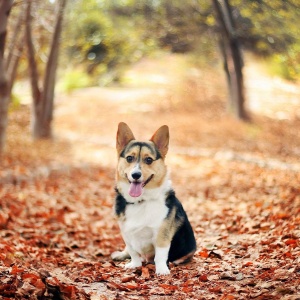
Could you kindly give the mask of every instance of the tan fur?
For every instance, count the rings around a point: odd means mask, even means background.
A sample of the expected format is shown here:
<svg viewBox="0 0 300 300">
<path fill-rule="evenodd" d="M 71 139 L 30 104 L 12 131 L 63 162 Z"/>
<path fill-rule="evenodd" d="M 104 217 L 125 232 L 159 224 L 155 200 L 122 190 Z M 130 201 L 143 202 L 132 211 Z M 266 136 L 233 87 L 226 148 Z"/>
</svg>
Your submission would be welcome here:
<svg viewBox="0 0 300 300">
<path fill-rule="evenodd" d="M 150 141 L 152 141 L 157 147 L 161 154 L 164 159 L 168 151 L 169 139 L 169 131 L 168 126 L 164 125 L 165 126 L 161 126 L 154 134 L 151 138 Z"/>
<path fill-rule="evenodd" d="M 135 139 L 135 138 L 131 130 L 127 124 L 123 122 L 120 122 L 118 126 L 117 136 L 116 141 L 116 146 L 118 154 L 119 156 L 123 149 L 130 141 Z"/>
<path fill-rule="evenodd" d="M 176 208 L 173 208 L 168 217 L 164 220 L 159 229 L 158 235 L 157 238 L 156 243 L 158 247 L 165 247 L 169 245 L 175 233 L 182 223 L 181 222 L 176 220 L 175 218 L 176 212 Z"/>
<path fill-rule="evenodd" d="M 143 256 L 144 256 L 148 259 L 146 260 L 151 260 L 152 257 L 152 261 L 153 260 L 155 253 L 155 249 L 153 245 L 148 245 L 148 246 L 143 248 L 142 252 Z"/>
</svg>

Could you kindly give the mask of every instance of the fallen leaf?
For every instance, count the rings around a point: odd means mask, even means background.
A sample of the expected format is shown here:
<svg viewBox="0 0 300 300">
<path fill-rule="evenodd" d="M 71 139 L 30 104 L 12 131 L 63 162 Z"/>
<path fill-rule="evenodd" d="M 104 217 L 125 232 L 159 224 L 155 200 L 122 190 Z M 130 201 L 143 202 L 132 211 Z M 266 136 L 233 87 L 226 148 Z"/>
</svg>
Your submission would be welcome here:
<svg viewBox="0 0 300 300">
<path fill-rule="evenodd" d="M 133 289 L 139 289 L 140 287 L 140 285 L 138 283 L 134 282 L 128 282 L 128 284 L 127 282 L 125 286 L 127 286 L 125 287 L 132 290 Z"/>
<path fill-rule="evenodd" d="M 227 272 L 225 272 L 220 275 L 220 279 L 225 280 L 235 281 L 236 280 L 235 275 L 234 277 L 231 273 Z"/>
<path fill-rule="evenodd" d="M 150 278 L 149 268 L 148 270 L 148 268 L 143 266 L 142 268 L 142 272 L 141 276 L 146 279 Z"/>
<path fill-rule="evenodd" d="M 208 280 L 208 278 L 206 274 L 203 274 L 199 276 L 199 280 L 203 282 L 207 282 Z"/>
<path fill-rule="evenodd" d="M 194 292 L 193 291 L 193 286 L 184 286 L 183 288 L 182 286 L 182 291 L 186 293 Z"/>
<path fill-rule="evenodd" d="M 293 239 L 289 239 L 285 241 L 285 244 L 291 246 L 297 246 L 297 240 Z"/>
<path fill-rule="evenodd" d="M 209 252 L 205 247 L 204 249 L 198 252 L 199 256 L 203 258 L 208 258 L 209 256 Z"/>
<path fill-rule="evenodd" d="M 174 291 L 178 289 L 178 287 L 173 285 L 165 284 L 159 284 L 159 288 L 160 287 L 167 290 Z"/>
<path fill-rule="evenodd" d="M 121 281 L 122 283 L 126 283 L 131 281 L 135 279 L 135 276 L 131 276 L 133 275 L 129 276 L 126 276 L 122 277 Z"/>
</svg>

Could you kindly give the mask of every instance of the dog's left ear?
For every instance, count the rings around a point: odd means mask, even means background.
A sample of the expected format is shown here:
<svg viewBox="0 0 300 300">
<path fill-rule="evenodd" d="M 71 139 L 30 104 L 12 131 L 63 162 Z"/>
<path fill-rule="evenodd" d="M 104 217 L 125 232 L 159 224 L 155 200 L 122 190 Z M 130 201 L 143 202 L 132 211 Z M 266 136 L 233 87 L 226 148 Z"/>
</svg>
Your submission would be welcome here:
<svg viewBox="0 0 300 300">
<path fill-rule="evenodd" d="M 166 155 L 168 151 L 169 139 L 169 130 L 168 126 L 164 125 L 157 130 L 151 138 L 150 141 L 151 141 L 155 144 L 163 158 L 165 158 Z"/>
</svg>

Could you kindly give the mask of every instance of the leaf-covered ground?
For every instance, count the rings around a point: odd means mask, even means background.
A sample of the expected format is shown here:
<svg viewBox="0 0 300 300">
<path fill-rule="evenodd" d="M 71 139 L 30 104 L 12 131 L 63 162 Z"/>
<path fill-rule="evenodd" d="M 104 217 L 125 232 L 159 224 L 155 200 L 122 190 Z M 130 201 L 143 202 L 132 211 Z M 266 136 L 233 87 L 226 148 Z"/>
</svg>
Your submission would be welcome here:
<svg viewBox="0 0 300 300">
<path fill-rule="evenodd" d="M 32 143 L 28 134 L 29 118 L 28 106 L 22 107 L 11 113 L 7 150 L 2 157 L 0 169 L 0 295 L 1 299 L 300 299 L 300 167 L 298 158 L 300 153 L 299 117 L 282 120 L 270 119 L 263 116 L 253 116 L 253 123 L 242 124 L 225 116 L 223 98 L 206 89 L 205 97 L 201 97 L 204 89 L 187 76 L 183 84 L 182 90 L 192 90 L 194 102 L 187 104 L 176 99 L 176 95 L 185 96 L 184 91 L 175 89 L 171 84 L 156 89 L 128 87 L 124 89 L 89 89 L 59 98 L 56 113 L 54 142 Z M 198 249 L 192 262 L 182 266 L 170 265 L 171 275 L 157 278 L 153 265 L 146 265 L 135 270 L 123 270 L 124 262 L 113 262 L 110 258 L 110 253 L 124 246 L 112 212 L 116 158 L 114 148 L 116 129 L 119 121 L 127 122 L 139 138 L 148 138 L 161 124 L 168 124 L 171 131 L 171 146 L 167 161 L 170 169 L 174 187 L 188 214 L 196 235 Z"/>
</svg>

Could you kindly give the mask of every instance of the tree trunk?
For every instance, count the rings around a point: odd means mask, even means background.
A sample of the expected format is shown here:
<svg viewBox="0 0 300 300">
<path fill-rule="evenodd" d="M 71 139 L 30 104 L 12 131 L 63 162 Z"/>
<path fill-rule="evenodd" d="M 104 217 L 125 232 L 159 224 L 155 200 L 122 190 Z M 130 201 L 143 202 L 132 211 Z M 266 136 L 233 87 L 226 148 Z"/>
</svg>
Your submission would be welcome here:
<svg viewBox="0 0 300 300">
<path fill-rule="evenodd" d="M 14 0 L 0 0 L 0 153 L 2 152 L 4 147 L 5 141 L 5 135 L 7 124 L 7 118 L 9 99 L 10 96 L 8 82 L 6 74 L 4 58 L 5 41 L 6 39 L 7 25 L 8 17 Z"/>
<path fill-rule="evenodd" d="M 4 63 L 3 58 L 0 58 L 0 153 L 3 151 L 5 143 L 6 132 L 7 122 L 8 107 L 9 101 L 8 82 L 5 73 Z M 0 33 L 0 44 L 2 44 L 4 39 L 4 35 Z"/>
<path fill-rule="evenodd" d="M 32 1 L 28 1 L 26 8 L 26 25 L 25 32 L 27 49 L 28 61 L 30 76 L 31 90 L 33 102 L 32 104 L 32 108 L 31 125 L 33 137 L 35 137 L 35 129 L 38 125 L 35 124 L 38 118 L 41 114 L 42 109 L 41 92 L 39 85 L 39 78 L 35 56 L 35 51 L 32 36 L 32 28 L 31 24 L 32 22 L 31 11 L 31 7 Z"/>
<path fill-rule="evenodd" d="M 54 95 L 56 76 L 56 72 L 58 63 L 59 45 L 59 41 L 62 29 L 63 16 L 67 0 L 57 0 L 57 13 L 55 23 L 55 27 L 52 39 L 44 77 L 42 90 L 39 86 L 39 78 L 37 70 L 37 65 L 35 59 L 35 55 L 34 46 L 32 40 L 31 17 L 31 5 L 30 0 L 27 4 L 26 38 L 28 51 L 29 65 L 31 72 L 31 81 L 33 102 L 32 117 L 32 134 L 35 139 L 50 138 L 52 137 L 51 123 L 53 118 L 54 100 Z"/>
<path fill-rule="evenodd" d="M 11 95 L 13 87 L 16 77 L 19 64 L 20 58 L 22 54 L 24 46 L 23 42 L 21 43 L 20 43 L 21 39 L 20 38 L 18 42 L 19 44 L 15 46 L 18 48 L 14 50 L 14 54 L 12 55 L 11 60 L 9 65 L 9 69 L 7 69 L 8 82 L 8 86 L 9 94 Z"/>
<path fill-rule="evenodd" d="M 6 48 L 6 52 L 7 54 L 5 64 L 6 62 L 6 68 L 8 83 L 9 94 L 11 95 L 17 72 L 18 65 L 23 52 L 24 46 L 24 23 L 25 19 L 26 11 L 24 3 L 21 3 L 21 8 L 16 22 L 12 30 L 11 43 Z"/>
<path fill-rule="evenodd" d="M 51 123 L 53 118 L 54 102 L 54 96 L 56 77 L 56 72 L 58 64 L 59 51 L 60 39 L 61 34 L 64 11 L 66 4 L 66 0 L 59 0 L 58 3 L 56 20 L 55 27 L 51 43 L 50 50 L 45 72 L 43 88 L 43 112 L 42 116 L 43 124 L 42 134 L 44 134 L 47 136 L 40 136 L 43 137 L 51 137 L 52 133 L 51 128 Z"/>
<path fill-rule="evenodd" d="M 248 119 L 245 109 L 244 83 L 242 70 L 243 66 L 243 61 L 238 38 L 236 34 L 233 20 L 232 11 L 228 0 L 222 0 L 222 4 L 217 0 L 212 0 L 214 5 L 218 22 L 221 30 L 220 45 L 221 53 L 223 57 L 224 64 L 224 68 L 226 75 L 229 93 L 229 102 L 228 109 L 236 118 L 244 120 Z"/>
</svg>

